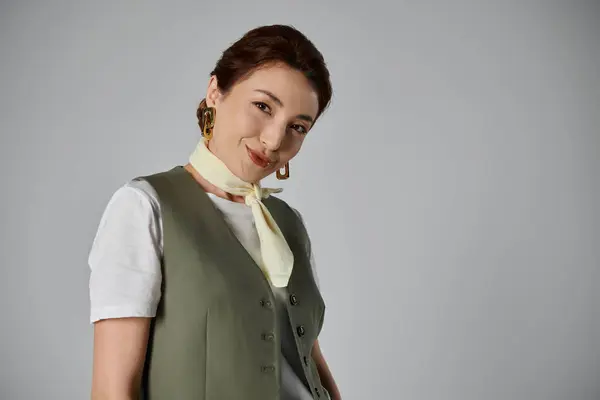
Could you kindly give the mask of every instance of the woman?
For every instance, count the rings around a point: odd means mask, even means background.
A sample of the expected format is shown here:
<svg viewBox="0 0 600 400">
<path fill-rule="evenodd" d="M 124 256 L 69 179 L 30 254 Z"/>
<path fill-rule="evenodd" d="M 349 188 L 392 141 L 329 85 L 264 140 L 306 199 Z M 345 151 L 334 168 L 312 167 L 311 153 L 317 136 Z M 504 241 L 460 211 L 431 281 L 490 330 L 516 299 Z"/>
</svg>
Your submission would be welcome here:
<svg viewBox="0 0 600 400">
<path fill-rule="evenodd" d="M 290 26 L 263 26 L 247 33 L 223 53 L 210 77 L 205 98 L 196 112 L 203 137 L 186 165 L 132 180 L 115 192 L 104 212 L 89 257 L 90 275 L 91 320 L 94 325 L 92 399 L 166 399 L 245 400 L 342 398 L 320 350 L 317 336 L 322 328 L 325 305 L 318 289 L 310 241 L 299 213 L 272 194 L 279 190 L 261 188 L 260 181 L 275 171 L 279 180 L 289 178 L 289 162 L 299 151 L 303 141 L 329 103 L 332 91 L 328 72 L 321 54 L 304 35 Z"/>
</svg>

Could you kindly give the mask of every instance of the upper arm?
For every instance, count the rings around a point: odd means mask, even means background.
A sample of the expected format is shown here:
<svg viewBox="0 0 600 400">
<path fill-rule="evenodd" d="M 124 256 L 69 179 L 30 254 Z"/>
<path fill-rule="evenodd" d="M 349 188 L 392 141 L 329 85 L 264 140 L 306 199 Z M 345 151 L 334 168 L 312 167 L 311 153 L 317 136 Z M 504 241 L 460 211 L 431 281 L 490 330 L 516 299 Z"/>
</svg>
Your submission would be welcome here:
<svg viewBox="0 0 600 400">
<path fill-rule="evenodd" d="M 89 284 L 91 309 L 89 318 L 94 325 L 92 390 L 92 399 L 129 399 L 135 397 L 138 391 L 144 364 L 151 320 L 155 313 L 160 296 L 162 247 L 160 217 L 151 198 L 137 188 L 123 187 L 114 194 L 104 212 L 89 255 L 89 265 L 91 272 Z"/>
<path fill-rule="evenodd" d="M 151 318 L 120 318 L 102 320 L 94 324 L 94 340 L 92 386 L 92 400 L 115 399 L 132 399 L 138 396 L 144 364 Z"/>
</svg>

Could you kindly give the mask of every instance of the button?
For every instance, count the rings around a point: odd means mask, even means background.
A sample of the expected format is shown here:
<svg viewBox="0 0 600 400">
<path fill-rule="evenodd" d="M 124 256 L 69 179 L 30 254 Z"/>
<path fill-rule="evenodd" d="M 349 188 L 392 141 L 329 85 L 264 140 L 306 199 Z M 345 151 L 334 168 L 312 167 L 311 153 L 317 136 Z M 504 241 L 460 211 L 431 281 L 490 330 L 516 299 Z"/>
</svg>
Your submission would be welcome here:
<svg viewBox="0 0 600 400">
<path fill-rule="evenodd" d="M 262 299 L 260 302 L 260 305 L 265 308 L 269 308 L 270 309 L 272 305 L 271 301 L 269 300 Z"/>
<path fill-rule="evenodd" d="M 273 341 L 275 336 L 274 335 L 273 333 L 263 333 L 262 335 L 262 339 L 266 341 Z"/>
<path fill-rule="evenodd" d="M 300 324 L 297 328 L 297 332 L 300 337 L 304 336 L 305 332 L 305 328 L 301 325 Z"/>
<path fill-rule="evenodd" d="M 271 365 L 267 365 L 269 366 L 263 366 L 261 367 L 261 371 L 264 373 L 271 373 L 275 371 L 275 367 Z"/>
<path fill-rule="evenodd" d="M 296 305 L 298 304 L 298 300 L 296 295 L 295 294 L 291 294 L 290 297 L 290 301 L 291 305 L 295 306 Z"/>
<path fill-rule="evenodd" d="M 318 397 L 321 397 L 320 392 L 318 387 L 315 387 L 315 391 Z"/>
<path fill-rule="evenodd" d="M 305 355 L 303 358 L 304 364 L 308 366 L 308 359 Z"/>
</svg>

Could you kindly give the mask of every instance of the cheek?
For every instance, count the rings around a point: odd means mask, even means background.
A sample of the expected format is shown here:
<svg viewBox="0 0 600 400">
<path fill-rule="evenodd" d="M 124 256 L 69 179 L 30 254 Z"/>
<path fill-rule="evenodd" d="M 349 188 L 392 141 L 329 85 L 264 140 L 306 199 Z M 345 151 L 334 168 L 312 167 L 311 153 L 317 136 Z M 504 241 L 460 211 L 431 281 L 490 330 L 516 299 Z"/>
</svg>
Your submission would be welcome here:
<svg viewBox="0 0 600 400">
<path fill-rule="evenodd" d="M 223 140 L 228 142 L 238 140 L 244 138 L 257 136 L 260 132 L 263 122 L 258 114 L 251 109 L 242 107 L 238 105 L 228 105 L 217 112 L 216 120 L 217 119 L 215 132 L 218 132 L 219 137 L 219 141 Z"/>
<path fill-rule="evenodd" d="M 261 118 L 259 113 L 251 109 L 247 109 L 245 112 L 239 113 L 235 119 L 238 132 L 239 136 L 244 137 L 252 137 L 260 135 L 260 133 L 264 126 L 264 118 Z"/>
<path fill-rule="evenodd" d="M 300 150 L 305 137 L 291 136 L 286 147 L 286 151 L 281 154 L 281 159 L 286 161 L 290 160 L 296 156 Z"/>
</svg>

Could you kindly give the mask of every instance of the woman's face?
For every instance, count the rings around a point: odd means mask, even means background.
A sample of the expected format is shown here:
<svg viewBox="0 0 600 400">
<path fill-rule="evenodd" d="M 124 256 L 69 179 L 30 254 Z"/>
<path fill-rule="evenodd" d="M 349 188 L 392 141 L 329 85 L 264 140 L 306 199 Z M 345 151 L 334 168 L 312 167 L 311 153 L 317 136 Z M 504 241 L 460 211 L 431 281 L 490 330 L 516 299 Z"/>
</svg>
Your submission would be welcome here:
<svg viewBox="0 0 600 400">
<path fill-rule="evenodd" d="M 206 98 L 207 105 L 216 108 L 216 116 L 212 139 L 209 142 L 209 149 L 239 178 L 250 183 L 259 181 L 282 167 L 298 153 L 305 137 L 318 113 L 318 95 L 302 73 L 286 65 L 275 64 L 268 66 L 263 66 L 235 84 L 227 94 L 223 95 L 218 88 L 218 83 L 214 75 L 210 80 Z"/>
</svg>

